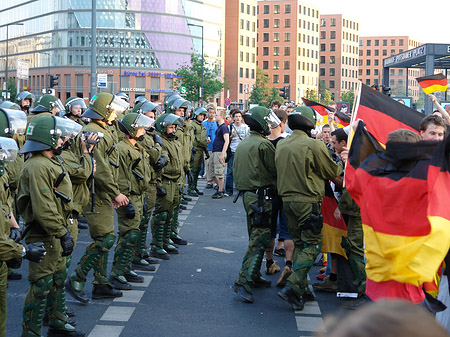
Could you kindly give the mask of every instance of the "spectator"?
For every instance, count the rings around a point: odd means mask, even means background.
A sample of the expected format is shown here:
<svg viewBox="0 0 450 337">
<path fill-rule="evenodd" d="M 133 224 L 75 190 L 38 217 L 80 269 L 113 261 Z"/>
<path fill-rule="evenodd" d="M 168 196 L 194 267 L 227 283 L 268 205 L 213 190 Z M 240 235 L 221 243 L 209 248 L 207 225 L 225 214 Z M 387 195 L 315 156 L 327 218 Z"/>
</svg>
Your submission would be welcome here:
<svg viewBox="0 0 450 337">
<path fill-rule="evenodd" d="M 449 116 L 450 109 L 450 105 L 446 105 L 445 109 L 441 106 L 437 99 L 433 94 L 429 94 L 428 96 L 430 100 L 432 101 L 437 108 L 438 111 L 435 111 L 432 113 L 434 114 L 437 112 L 438 112 L 443 119 L 447 122 L 445 123 L 450 123 L 450 114 Z"/>
<path fill-rule="evenodd" d="M 211 158 L 216 131 L 218 126 L 215 120 L 216 108 L 212 105 L 207 107 L 208 114 L 207 115 L 207 120 L 203 121 L 203 125 L 204 125 L 207 131 L 208 154 L 210 158 L 205 160 L 205 165 L 206 177 L 207 183 L 206 188 L 214 188 L 213 183 L 214 183 L 212 171 L 212 158 Z"/>
<path fill-rule="evenodd" d="M 423 118 L 421 122 L 420 129 L 420 134 L 423 140 L 428 141 L 443 141 L 446 130 L 446 126 L 443 118 L 437 115 L 429 115 Z"/>
<path fill-rule="evenodd" d="M 216 131 L 212 147 L 212 156 L 210 159 L 210 164 L 212 168 L 211 172 L 215 182 L 217 184 L 218 188 L 217 192 L 213 194 L 212 198 L 217 199 L 223 197 L 224 193 L 223 189 L 224 185 L 224 171 L 226 155 L 227 148 L 230 140 L 229 137 L 229 131 L 228 127 L 225 122 L 225 110 L 220 109 L 216 113 L 216 122 L 218 127 Z"/>
<path fill-rule="evenodd" d="M 278 109 L 280 108 L 282 104 L 281 101 L 277 100 L 275 100 L 271 102 L 271 109 L 274 110 Z"/>
<path fill-rule="evenodd" d="M 230 131 L 230 136 L 231 158 L 229 158 L 227 165 L 227 171 L 225 187 L 225 192 L 224 196 L 229 196 L 233 195 L 233 187 L 234 183 L 233 178 L 233 170 L 232 170 L 234 158 L 234 154 L 239 143 L 249 135 L 249 128 L 243 121 L 242 113 L 239 109 L 234 109 L 231 114 L 234 122 L 230 123 L 229 127 Z"/>
</svg>

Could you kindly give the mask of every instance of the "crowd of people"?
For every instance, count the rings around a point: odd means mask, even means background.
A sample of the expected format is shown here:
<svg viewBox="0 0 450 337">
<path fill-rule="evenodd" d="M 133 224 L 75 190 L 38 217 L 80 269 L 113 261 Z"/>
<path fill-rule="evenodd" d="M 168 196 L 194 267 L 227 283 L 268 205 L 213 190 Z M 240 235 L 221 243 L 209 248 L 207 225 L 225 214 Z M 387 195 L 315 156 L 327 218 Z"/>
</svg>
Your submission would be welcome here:
<svg viewBox="0 0 450 337">
<path fill-rule="evenodd" d="M 83 332 L 75 328 L 73 318 L 75 313 L 66 306 L 66 291 L 79 302 L 88 303 L 90 298 L 84 290 L 88 274 L 92 269 L 94 274 L 92 299 L 116 298 L 133 288 L 133 283 L 145 282 L 138 270 L 153 271 L 160 260 L 169 260 L 171 254 L 180 254 L 179 246 L 188 244 L 178 233 L 178 216 L 191 196 L 196 197 L 204 193 L 197 188 L 197 181 L 204 173 L 208 188 L 217 188 L 212 198 L 217 199 L 237 194 L 242 198 L 247 217 L 249 245 L 233 289 L 246 302 L 254 302 L 252 288 L 272 286 L 261 274 L 262 261 L 266 257 L 265 273 L 270 274 L 280 273 L 278 295 L 297 310 L 303 310 L 305 302 L 315 300 L 306 276 L 321 250 L 323 237 L 321 206 L 326 184 L 331 183 L 339 203 L 334 215 L 345 220 L 348 230 L 342 242 L 360 299 L 366 299 L 364 239 L 359 208 L 343 185 L 349 127 L 338 129 L 334 116 L 336 103 L 328 103 L 328 125 L 318 125 L 316 112 L 310 107 L 273 101 L 270 109 L 258 105 L 245 112 L 235 108 L 229 112 L 214 105 L 193 109 L 191 103 L 177 94 L 168 95 L 160 105 L 138 96 L 131 109 L 127 94 L 101 93 L 93 97 L 87 106 L 82 98 L 70 97 L 64 104 L 53 95 L 43 95 L 37 100 L 28 92 L 21 92 L 15 102 L 0 103 L 0 199 L 2 210 L 0 214 L 0 335 L 6 335 L 6 279 L 20 278 L 13 269 L 18 268 L 24 258 L 29 260 L 29 287 L 23 309 L 22 336 L 40 336 L 43 322 L 49 325 L 48 336 L 84 336 Z M 420 134 L 423 140 L 443 140 L 449 115 L 444 108 L 423 119 Z M 73 273 L 68 275 L 82 219 L 87 223 L 92 242 L 87 246 Z M 368 294 L 371 300 L 387 297 L 398 297 L 417 303 L 424 301 L 419 289 L 405 288 L 401 291 L 379 290 Z M 323 281 L 314 285 L 315 290 L 337 291 L 337 259 L 330 253 L 329 270 Z M 274 254 L 286 258 L 282 270 L 273 259 Z M 109 253 L 114 248 L 114 258 L 110 273 L 107 267 Z M 117 214 L 119 234 L 117 238 L 114 229 L 114 209 Z M 400 132 L 392 138 L 405 141 L 409 135 Z M 150 248 L 146 245 L 149 227 L 151 233 Z"/>
</svg>

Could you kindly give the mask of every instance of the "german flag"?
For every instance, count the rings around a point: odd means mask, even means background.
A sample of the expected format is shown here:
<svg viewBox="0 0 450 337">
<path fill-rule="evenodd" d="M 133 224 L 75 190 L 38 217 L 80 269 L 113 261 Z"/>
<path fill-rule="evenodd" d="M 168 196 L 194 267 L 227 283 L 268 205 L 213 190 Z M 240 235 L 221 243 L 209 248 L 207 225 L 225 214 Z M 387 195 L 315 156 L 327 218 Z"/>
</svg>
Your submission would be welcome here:
<svg viewBox="0 0 450 337">
<path fill-rule="evenodd" d="M 416 79 L 423 90 L 427 95 L 437 91 L 445 92 L 447 91 L 448 83 L 446 76 L 441 73 L 436 74 L 417 78 Z"/>
<path fill-rule="evenodd" d="M 330 112 L 334 112 L 334 109 L 330 108 L 319 103 L 308 99 L 303 97 L 302 99 L 305 105 L 314 109 L 321 117 L 321 121 L 318 121 L 318 124 L 321 125 L 330 124 L 328 120 L 328 113 Z M 337 126 L 341 128 L 346 126 L 349 125 L 350 121 L 350 117 L 339 111 L 335 113 L 335 122 Z"/>
<path fill-rule="evenodd" d="M 412 109 L 377 91 L 373 90 L 368 86 L 361 84 L 360 94 L 355 109 L 355 119 L 360 118 L 365 122 L 367 130 L 381 143 L 385 144 L 389 133 L 400 128 L 409 129 L 418 133 L 419 132 L 421 120 L 423 119 L 424 115 Z"/>
<path fill-rule="evenodd" d="M 334 216 L 334 212 L 338 206 L 338 204 L 331 187 L 327 181 L 325 184 L 325 195 L 323 199 L 321 207 L 321 211 L 323 216 L 323 241 L 322 252 L 327 253 L 335 253 L 345 257 L 347 257 L 344 250 L 341 245 L 342 237 L 347 237 L 347 228 L 346 224 L 343 219 L 337 220 Z"/>
<path fill-rule="evenodd" d="M 432 281 L 450 246 L 450 209 L 447 204 L 450 197 L 449 138 L 439 144 L 434 142 L 400 143 L 387 144 L 386 150 L 381 149 L 372 135 L 364 129 L 364 125 L 360 123 L 355 133 L 350 152 L 346 173 L 353 171 L 351 179 L 346 179 L 346 187 L 361 209 L 364 234 L 368 291 L 370 286 L 384 282 L 392 287 L 408 284 L 419 288 L 423 283 Z"/>
</svg>

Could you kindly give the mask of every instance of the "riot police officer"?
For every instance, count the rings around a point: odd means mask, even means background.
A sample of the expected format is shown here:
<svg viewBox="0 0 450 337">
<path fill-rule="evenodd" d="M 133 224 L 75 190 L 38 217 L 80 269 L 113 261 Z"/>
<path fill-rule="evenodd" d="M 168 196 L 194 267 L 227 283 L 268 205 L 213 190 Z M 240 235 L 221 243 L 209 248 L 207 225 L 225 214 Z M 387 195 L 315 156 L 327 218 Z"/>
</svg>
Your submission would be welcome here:
<svg viewBox="0 0 450 337">
<path fill-rule="evenodd" d="M 30 112 L 27 119 L 29 125 L 30 122 L 38 117 L 45 116 L 49 116 L 56 115 L 64 111 L 64 107 L 62 103 L 59 99 L 52 95 L 48 94 L 42 96 L 36 101 L 36 105 Z"/>
<path fill-rule="evenodd" d="M 19 104 L 20 107 L 22 111 L 29 115 L 30 109 L 33 105 L 35 98 L 35 96 L 31 93 L 27 91 L 22 91 L 16 98 L 16 103 Z"/>
<path fill-rule="evenodd" d="M 77 97 L 71 97 L 66 100 L 66 101 L 64 105 L 65 107 L 65 114 L 64 116 L 75 121 L 76 122 L 81 125 L 85 124 L 81 118 L 81 115 L 85 112 L 87 108 L 83 98 Z"/>
</svg>

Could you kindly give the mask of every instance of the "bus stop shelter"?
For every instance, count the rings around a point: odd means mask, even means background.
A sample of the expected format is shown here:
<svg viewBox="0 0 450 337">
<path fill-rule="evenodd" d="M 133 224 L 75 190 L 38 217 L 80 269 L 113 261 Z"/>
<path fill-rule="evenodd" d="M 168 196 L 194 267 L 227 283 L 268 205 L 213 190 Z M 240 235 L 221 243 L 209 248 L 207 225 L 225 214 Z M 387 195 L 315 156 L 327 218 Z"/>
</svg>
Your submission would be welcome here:
<svg viewBox="0 0 450 337">
<path fill-rule="evenodd" d="M 445 70 L 446 78 L 448 70 L 450 67 L 450 44 L 424 44 L 424 45 L 384 59 L 383 62 L 383 76 L 382 85 L 389 88 L 389 68 L 416 68 L 425 69 L 425 76 L 432 75 L 434 74 L 435 69 Z M 433 106 L 431 101 L 426 99 L 425 102 L 425 114 L 431 114 L 433 110 Z M 406 81 L 406 92 L 408 92 L 408 81 Z M 447 93 L 445 93 L 445 94 L 447 98 Z"/>
</svg>

